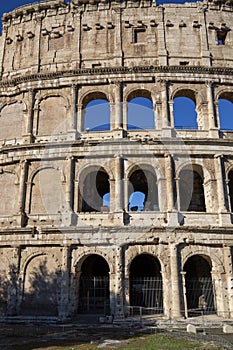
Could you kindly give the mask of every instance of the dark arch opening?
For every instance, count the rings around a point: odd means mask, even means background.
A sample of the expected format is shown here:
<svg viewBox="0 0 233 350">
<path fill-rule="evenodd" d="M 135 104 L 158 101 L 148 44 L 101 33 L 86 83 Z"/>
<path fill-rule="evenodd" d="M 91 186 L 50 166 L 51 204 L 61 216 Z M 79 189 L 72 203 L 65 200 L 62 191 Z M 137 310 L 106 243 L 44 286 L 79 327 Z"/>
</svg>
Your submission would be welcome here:
<svg viewBox="0 0 233 350">
<path fill-rule="evenodd" d="M 83 184 L 82 189 L 80 189 L 82 198 L 81 209 L 82 212 L 97 212 L 109 210 L 109 207 L 106 200 L 105 200 L 107 195 L 109 196 L 110 191 L 109 176 L 103 168 L 98 169 L 100 170 L 95 170 L 89 173 L 85 178 Z"/>
<path fill-rule="evenodd" d="M 127 129 L 130 130 L 135 130 L 154 129 L 155 127 L 154 117 L 153 104 L 151 99 L 147 97 L 135 97 L 128 101 L 127 120 Z"/>
<path fill-rule="evenodd" d="M 197 316 L 203 313 L 210 314 L 216 313 L 214 297 L 214 291 L 213 284 L 211 276 L 211 267 L 209 263 L 206 259 L 199 255 L 196 255 L 189 258 L 186 262 L 184 266 L 185 275 L 186 297 L 187 301 L 187 305 L 189 316 Z"/>
<path fill-rule="evenodd" d="M 155 211 L 159 210 L 158 196 L 157 179 L 156 175 L 152 172 L 148 170 L 137 169 L 130 175 L 129 180 L 129 211 L 138 211 L 142 210 Z M 144 194 L 144 202 L 142 204 L 138 195 L 138 204 L 133 198 L 132 194 L 136 194 L 137 193 Z"/>
<path fill-rule="evenodd" d="M 193 99 L 189 97 L 181 96 L 179 97 L 175 97 L 174 100 L 173 110 L 174 116 L 174 127 L 177 129 L 198 129 L 197 119 L 196 106 L 196 105 Z"/>
<path fill-rule="evenodd" d="M 109 314 L 110 310 L 110 303 L 109 280 L 109 266 L 105 259 L 97 254 L 92 255 L 87 257 L 84 261 L 81 268 L 80 282 L 79 287 L 79 303 L 78 310 L 80 313 L 99 314 Z"/>
<path fill-rule="evenodd" d="M 201 175 L 197 172 L 189 169 L 181 170 L 179 183 L 180 195 L 180 211 L 191 211 L 204 212 L 206 211 L 204 191 L 203 184 L 203 179 Z"/>
<path fill-rule="evenodd" d="M 160 263 L 158 259 L 148 254 L 141 254 L 134 258 L 130 266 L 130 306 L 138 307 L 142 307 L 148 310 L 149 313 L 163 313 L 163 289 Z"/>
</svg>

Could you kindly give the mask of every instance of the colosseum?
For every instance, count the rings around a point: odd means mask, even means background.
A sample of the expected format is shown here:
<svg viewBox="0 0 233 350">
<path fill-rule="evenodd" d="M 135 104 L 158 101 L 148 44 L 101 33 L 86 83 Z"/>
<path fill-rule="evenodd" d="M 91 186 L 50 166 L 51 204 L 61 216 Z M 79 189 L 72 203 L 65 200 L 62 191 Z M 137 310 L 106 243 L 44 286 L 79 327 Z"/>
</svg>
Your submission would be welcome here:
<svg viewBox="0 0 233 350">
<path fill-rule="evenodd" d="M 0 254 L 0 319 L 35 317 L 53 318 L 57 320 L 78 319 L 87 315 L 99 315 L 108 320 L 120 320 L 132 314 L 151 315 L 168 319 L 195 317 L 203 313 L 229 319 L 233 317 L 233 108 L 233 5 L 232 1 L 217 0 L 179 4 L 158 4 L 149 0 L 73 0 L 69 3 L 64 0 L 47 0 L 23 6 L 3 15 L 0 42 Z"/>
</svg>

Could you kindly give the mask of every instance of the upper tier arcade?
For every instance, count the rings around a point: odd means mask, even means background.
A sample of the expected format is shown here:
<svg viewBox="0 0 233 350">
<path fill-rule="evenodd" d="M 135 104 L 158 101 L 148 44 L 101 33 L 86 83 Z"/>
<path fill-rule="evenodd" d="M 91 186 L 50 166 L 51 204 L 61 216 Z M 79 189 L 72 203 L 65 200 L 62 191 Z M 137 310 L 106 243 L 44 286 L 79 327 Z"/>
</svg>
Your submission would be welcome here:
<svg viewBox="0 0 233 350">
<path fill-rule="evenodd" d="M 162 66 L 179 66 L 232 67 L 233 57 L 233 33 L 232 29 L 233 17 L 232 1 L 211 2 L 207 1 L 194 3 L 157 5 L 150 0 L 92 1 L 77 0 L 67 4 L 64 0 L 49 0 L 22 6 L 3 16 L 3 30 L 0 39 L 0 73 L 3 80 L 25 74 L 65 71 L 79 69 L 115 67 Z"/>
</svg>

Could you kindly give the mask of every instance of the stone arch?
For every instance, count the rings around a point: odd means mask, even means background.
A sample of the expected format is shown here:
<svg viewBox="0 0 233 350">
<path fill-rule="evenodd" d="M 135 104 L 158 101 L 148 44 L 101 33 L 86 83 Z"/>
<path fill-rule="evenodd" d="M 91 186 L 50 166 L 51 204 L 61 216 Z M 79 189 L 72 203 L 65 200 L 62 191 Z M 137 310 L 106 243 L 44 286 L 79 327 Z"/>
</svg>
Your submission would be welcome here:
<svg viewBox="0 0 233 350">
<path fill-rule="evenodd" d="M 161 270 L 161 266 L 160 262 L 158 258 L 151 254 L 146 253 L 142 253 L 136 255 L 130 264 L 129 279 L 129 291 L 130 297 L 129 299 L 131 307 L 135 307 L 152 308 L 152 313 L 163 313 L 163 286 Z"/>
<path fill-rule="evenodd" d="M 216 313 L 216 304 L 214 296 L 214 287 L 212 278 L 211 274 L 212 268 L 212 262 L 208 255 L 202 254 L 194 254 L 186 260 L 183 266 L 183 270 L 185 273 L 185 290 L 187 310 L 186 312 L 190 316 L 196 316 L 200 315 L 204 312 L 208 314 Z"/>
<path fill-rule="evenodd" d="M 125 93 L 124 98 L 125 101 L 128 102 L 134 98 L 137 97 L 144 97 L 152 100 L 152 94 L 150 90 L 149 89 L 141 88 L 137 88 L 135 87 L 130 89 Z"/>
<path fill-rule="evenodd" d="M 211 266 L 213 270 L 220 274 L 224 274 L 225 273 L 225 269 L 223 264 L 221 260 L 218 255 L 214 252 L 210 252 L 208 251 L 208 247 L 204 247 L 200 248 L 201 247 L 189 245 L 182 250 L 182 268 L 188 259 L 194 255 L 199 255 L 204 257 L 208 262 Z"/>
<path fill-rule="evenodd" d="M 49 215 L 52 214 L 56 214 L 60 212 L 65 204 L 62 182 L 61 177 L 61 171 L 51 166 L 46 166 L 38 168 L 31 176 L 30 184 L 31 185 L 29 198 L 29 214 L 45 214 Z"/>
<path fill-rule="evenodd" d="M 146 89 L 135 89 L 130 90 L 126 95 L 127 107 L 127 130 L 136 130 L 155 129 L 155 123 L 154 104 L 152 99 L 152 95 L 150 91 Z"/>
<path fill-rule="evenodd" d="M 113 260 L 113 258 L 107 254 L 107 252 L 102 251 L 102 250 L 95 247 L 96 248 L 84 248 L 83 251 L 78 251 L 78 257 L 75 257 L 72 264 L 72 271 L 73 273 L 82 271 L 81 270 L 81 266 L 86 257 L 90 256 L 95 254 L 100 256 L 107 261 L 108 264 L 110 269 L 110 274 L 115 273 L 115 268 Z"/>
<path fill-rule="evenodd" d="M 39 253 L 34 253 L 25 260 L 23 274 L 23 279 L 22 302 L 20 306 L 20 314 L 25 315 L 58 316 L 58 293 L 59 295 L 57 267 L 56 263 L 49 259 L 49 264 L 47 258 L 48 258 L 47 254 Z"/>
<path fill-rule="evenodd" d="M 104 210 L 105 203 L 104 200 L 104 196 L 108 193 L 110 197 L 110 185 L 108 172 L 104 168 L 99 165 L 95 166 L 92 164 L 87 167 L 83 168 L 81 173 L 79 175 L 79 179 L 78 184 L 79 182 L 78 193 L 78 211 L 85 212 L 93 212 L 91 211 L 98 212 Z"/>
<path fill-rule="evenodd" d="M 105 92 L 99 91 L 90 91 L 83 95 L 79 105 L 82 106 L 81 121 L 81 127 L 82 131 L 109 131 L 111 122 L 111 108 L 110 104 L 109 99 Z"/>
<path fill-rule="evenodd" d="M 130 171 L 127 172 L 128 186 L 128 201 L 129 205 L 128 210 L 133 211 L 138 211 L 142 210 L 155 211 L 159 210 L 159 206 L 158 183 L 157 175 L 155 169 L 150 164 L 143 164 L 138 165 L 138 164 L 130 167 Z M 143 194 L 142 198 L 144 198 L 143 202 L 139 204 L 140 200 L 139 199 L 139 194 Z M 138 201 L 138 205 L 130 202 Z"/>
<path fill-rule="evenodd" d="M 204 183 L 204 176 L 202 167 L 193 163 L 192 167 L 183 167 L 179 174 L 179 189 L 180 207 L 181 211 L 206 211 L 205 197 L 203 185 Z"/>
<path fill-rule="evenodd" d="M 219 90 L 217 95 L 218 101 L 218 114 L 220 129 L 223 130 L 233 130 L 233 90 L 228 89 Z"/>
<path fill-rule="evenodd" d="M 70 104 L 66 96 L 59 93 L 48 93 L 41 96 L 35 104 L 35 110 L 39 112 L 36 119 L 36 128 L 35 133 L 38 135 L 49 135 L 49 136 L 66 133 L 67 129 L 67 111 L 70 107 Z"/>
<path fill-rule="evenodd" d="M 76 279 L 77 279 L 76 292 L 77 297 L 78 301 L 77 309 L 79 313 L 89 314 L 87 313 L 109 314 L 110 310 L 110 267 L 106 259 L 102 255 L 95 253 L 85 255 L 79 258 L 79 267 Z"/>
</svg>

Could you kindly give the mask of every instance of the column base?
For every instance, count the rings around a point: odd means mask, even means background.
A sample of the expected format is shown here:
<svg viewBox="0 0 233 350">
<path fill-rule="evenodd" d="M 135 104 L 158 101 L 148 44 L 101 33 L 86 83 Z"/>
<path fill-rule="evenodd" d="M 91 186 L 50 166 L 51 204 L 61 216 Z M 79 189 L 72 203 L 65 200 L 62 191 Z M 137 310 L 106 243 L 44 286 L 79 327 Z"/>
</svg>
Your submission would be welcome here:
<svg viewBox="0 0 233 350">
<path fill-rule="evenodd" d="M 180 225 L 179 222 L 179 213 L 176 211 L 167 211 L 167 227 L 172 228 L 174 228 Z"/>
<path fill-rule="evenodd" d="M 231 213 L 227 212 L 220 212 L 219 215 L 219 226 L 232 226 L 232 220 Z"/>
</svg>

